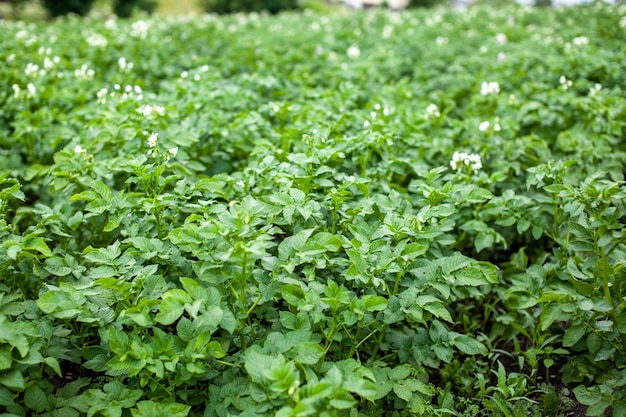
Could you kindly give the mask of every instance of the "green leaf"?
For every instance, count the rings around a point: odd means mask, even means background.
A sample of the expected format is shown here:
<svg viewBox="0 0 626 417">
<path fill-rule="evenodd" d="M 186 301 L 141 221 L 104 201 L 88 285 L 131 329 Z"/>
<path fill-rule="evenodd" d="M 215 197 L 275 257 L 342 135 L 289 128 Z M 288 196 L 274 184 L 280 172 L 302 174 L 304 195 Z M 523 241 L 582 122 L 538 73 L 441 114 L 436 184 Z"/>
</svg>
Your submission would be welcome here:
<svg viewBox="0 0 626 417">
<path fill-rule="evenodd" d="M 189 413 L 191 406 L 175 403 L 168 403 L 156 402 L 147 400 L 136 403 L 136 408 L 131 409 L 131 415 L 134 417 L 186 417 Z"/>
<path fill-rule="evenodd" d="M 623 333 L 621 334 L 626 334 L 626 310 L 624 310 L 618 315 L 615 326 L 618 332 Z"/>
<path fill-rule="evenodd" d="M 294 235 L 286 238 L 279 244 L 278 249 L 278 257 L 283 260 L 286 260 L 293 256 L 296 252 L 301 250 L 315 230 L 313 227 L 312 229 L 308 229 L 302 230 Z"/>
<path fill-rule="evenodd" d="M 471 337 L 466 335 L 458 334 L 454 336 L 456 337 L 450 339 L 451 343 L 456 347 L 462 352 L 469 355 L 475 355 L 479 354 L 486 355 L 487 353 L 487 348 L 482 343 Z"/>
<path fill-rule="evenodd" d="M 397 383 L 393 385 L 393 390 L 396 395 L 401 399 L 405 401 L 410 401 L 413 395 L 413 392 L 407 387 L 399 383 Z"/>
<path fill-rule="evenodd" d="M 68 275 L 72 272 L 72 268 L 69 267 L 64 259 L 59 257 L 52 257 L 46 259 L 43 265 L 46 270 L 50 273 L 54 275 L 62 277 Z"/>
<path fill-rule="evenodd" d="M 470 263 L 470 259 L 460 254 L 456 254 L 444 259 L 443 263 L 441 267 L 444 275 L 447 275 L 462 268 L 466 267 Z"/>
<path fill-rule="evenodd" d="M 77 303 L 75 298 L 70 296 L 68 293 L 52 287 L 49 291 L 45 293 L 36 301 L 37 305 L 44 313 L 51 314 L 55 314 L 56 317 L 61 318 L 69 318 L 77 316 L 81 312 L 80 307 L 87 299 L 83 296 L 78 298 L 81 304 Z"/>
<path fill-rule="evenodd" d="M 271 367 L 274 360 L 274 357 L 262 353 L 254 349 L 248 349 L 245 354 L 245 361 L 244 366 L 248 374 L 253 381 L 260 383 L 264 381 Z M 278 356 L 282 358 L 282 354 Z"/>
<path fill-rule="evenodd" d="M 365 302 L 365 306 L 367 311 L 383 311 L 387 308 L 388 302 L 386 298 L 379 296 L 368 295 L 363 298 Z"/>
<path fill-rule="evenodd" d="M 53 357 L 47 357 L 45 358 L 44 359 L 44 363 L 52 369 L 58 377 L 62 376 L 60 365 L 57 359 Z"/>
<path fill-rule="evenodd" d="M 159 310 L 155 318 L 156 322 L 164 325 L 168 325 L 172 324 L 181 317 L 185 309 L 184 308 L 185 303 L 178 298 L 172 297 L 164 298 L 160 306 L 159 305 Z"/>
<path fill-rule="evenodd" d="M 281 288 L 281 293 L 284 300 L 288 303 L 293 306 L 298 306 L 301 300 L 305 299 L 306 295 L 302 288 L 296 285 L 291 284 L 289 285 L 283 285 Z"/>
<path fill-rule="evenodd" d="M 221 345 L 218 341 L 211 341 L 207 346 L 207 352 L 209 356 L 219 359 L 223 358 L 226 354 Z"/>
<path fill-rule="evenodd" d="M 425 304 L 421 307 L 425 310 L 428 311 L 437 317 L 452 323 L 453 320 L 449 312 L 441 302 L 431 303 Z"/>
<path fill-rule="evenodd" d="M 430 387 L 430 386 L 423 382 L 417 379 L 406 379 L 401 383 L 405 386 L 410 389 L 414 392 L 418 392 L 428 396 L 434 396 L 434 391 Z"/>
<path fill-rule="evenodd" d="M 22 243 L 22 250 L 36 251 L 47 257 L 52 257 L 52 252 L 48 246 L 45 242 L 43 238 L 34 236 L 27 236 Z"/>
<path fill-rule="evenodd" d="M 307 365 L 312 365 L 317 364 L 326 353 L 325 349 L 317 344 L 310 342 L 305 342 L 296 345 L 294 350 L 295 354 L 294 357 L 294 361 Z"/>
<path fill-rule="evenodd" d="M 452 360 L 453 354 L 453 350 L 450 348 L 446 346 L 438 345 L 434 345 L 432 348 L 434 352 L 437 357 L 438 358 L 446 363 L 448 363 Z"/>
<path fill-rule="evenodd" d="M 465 267 L 455 272 L 454 275 L 459 285 L 474 286 L 478 286 L 483 285 L 487 283 L 485 277 L 482 270 L 477 266 L 472 265 L 472 266 Z"/>
<path fill-rule="evenodd" d="M 564 347 L 570 347 L 577 343 L 585 334 L 585 329 L 584 325 L 580 324 L 576 324 L 567 329 L 563 337 L 563 341 L 562 343 Z"/>
<path fill-rule="evenodd" d="M 4 375 L 0 375 L 0 384 L 12 389 L 17 390 L 23 390 L 25 382 L 21 372 L 14 370 L 14 371 Z"/>
<path fill-rule="evenodd" d="M 412 370 L 411 366 L 407 364 L 397 366 L 389 371 L 389 378 L 395 380 L 403 380 L 407 378 L 411 374 Z"/>
<path fill-rule="evenodd" d="M 347 389 L 370 401 L 374 401 L 378 390 L 377 389 L 376 384 L 372 381 L 368 380 L 352 375 L 347 375 L 344 386 Z"/>
<path fill-rule="evenodd" d="M 602 400 L 602 395 L 596 390 L 591 391 L 583 385 L 578 385 L 573 391 L 575 395 L 577 400 L 582 404 L 590 406 L 596 404 Z"/>
<path fill-rule="evenodd" d="M 0 346 L 0 371 L 6 370 L 11 368 L 12 364 L 13 364 L 12 351 L 11 347 L 7 345 L 3 345 L 5 346 Z"/>
<path fill-rule="evenodd" d="M 34 384 L 25 389 L 24 396 L 24 403 L 29 409 L 39 413 L 47 409 L 48 405 L 47 396 L 43 390 L 38 386 L 38 385 Z"/>
</svg>

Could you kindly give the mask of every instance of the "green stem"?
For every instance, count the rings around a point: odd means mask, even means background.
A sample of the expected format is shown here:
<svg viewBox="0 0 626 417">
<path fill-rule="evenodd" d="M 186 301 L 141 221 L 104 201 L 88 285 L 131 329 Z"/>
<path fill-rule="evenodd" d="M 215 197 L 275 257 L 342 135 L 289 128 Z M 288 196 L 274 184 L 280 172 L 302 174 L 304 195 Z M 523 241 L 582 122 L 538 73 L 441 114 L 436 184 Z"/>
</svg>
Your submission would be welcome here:
<svg viewBox="0 0 626 417">
<path fill-rule="evenodd" d="M 612 298 L 610 289 L 609 276 L 609 272 L 608 257 L 602 255 L 602 276 L 604 292 L 604 297 L 611 307 L 613 307 Z M 612 319 L 616 319 L 614 312 L 614 309 L 612 309 Z"/>
<path fill-rule="evenodd" d="M 396 278 L 394 284 L 392 295 L 396 295 L 399 289 L 400 280 L 402 275 L 400 271 L 399 270 L 396 274 Z"/>
<path fill-rule="evenodd" d="M 380 332 L 376 341 L 377 342 L 371 356 L 370 360 L 373 361 L 375 360 L 379 350 L 384 338 L 386 331 L 387 324 L 383 324 L 382 329 L 381 327 Z"/>
</svg>

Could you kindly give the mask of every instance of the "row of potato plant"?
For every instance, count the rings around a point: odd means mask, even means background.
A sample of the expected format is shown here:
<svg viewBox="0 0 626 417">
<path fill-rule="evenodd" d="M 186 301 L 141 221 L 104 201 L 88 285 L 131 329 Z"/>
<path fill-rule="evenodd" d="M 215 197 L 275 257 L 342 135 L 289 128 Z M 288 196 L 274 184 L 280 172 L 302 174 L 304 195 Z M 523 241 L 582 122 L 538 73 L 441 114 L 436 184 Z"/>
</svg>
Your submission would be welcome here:
<svg viewBox="0 0 626 417">
<path fill-rule="evenodd" d="M 584 408 L 588 416 L 626 413 L 626 284 L 624 266 L 626 75 L 626 8 L 600 4 L 572 9 L 485 8 L 423 10 L 400 13 L 378 10 L 330 17 L 309 13 L 161 18 L 129 21 L 68 18 L 42 23 L 0 21 L 0 366 L 0 405 L 7 416 L 264 416 L 561 415 Z"/>
</svg>

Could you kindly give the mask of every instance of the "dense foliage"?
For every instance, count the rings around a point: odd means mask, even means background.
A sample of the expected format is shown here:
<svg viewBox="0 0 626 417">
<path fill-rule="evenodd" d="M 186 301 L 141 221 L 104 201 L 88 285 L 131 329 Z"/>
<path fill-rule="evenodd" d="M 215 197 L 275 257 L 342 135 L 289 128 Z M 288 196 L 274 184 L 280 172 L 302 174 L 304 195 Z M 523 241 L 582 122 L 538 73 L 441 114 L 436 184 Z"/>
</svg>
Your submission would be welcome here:
<svg viewBox="0 0 626 417">
<path fill-rule="evenodd" d="M 626 414 L 626 247 L 624 243 L 626 138 L 626 8 L 599 5 L 569 10 L 513 8 L 360 13 L 328 18 L 313 13 L 125 21 L 69 18 L 49 23 L 0 22 L 0 404 L 5 416 L 404 416 L 425 415 L 562 416 L 588 406 L 587 415 Z"/>
<path fill-rule="evenodd" d="M 49 12 L 52 17 L 62 16 L 71 13 L 83 16 L 87 15 L 93 6 L 95 0 L 40 0 L 45 9 Z"/>
<path fill-rule="evenodd" d="M 241 12 L 259 12 L 266 11 L 272 13 L 277 13 L 281 11 L 297 9 L 299 5 L 298 0 L 214 0 L 198 0 L 198 3 L 205 12 L 214 13 L 225 14 Z"/>
</svg>

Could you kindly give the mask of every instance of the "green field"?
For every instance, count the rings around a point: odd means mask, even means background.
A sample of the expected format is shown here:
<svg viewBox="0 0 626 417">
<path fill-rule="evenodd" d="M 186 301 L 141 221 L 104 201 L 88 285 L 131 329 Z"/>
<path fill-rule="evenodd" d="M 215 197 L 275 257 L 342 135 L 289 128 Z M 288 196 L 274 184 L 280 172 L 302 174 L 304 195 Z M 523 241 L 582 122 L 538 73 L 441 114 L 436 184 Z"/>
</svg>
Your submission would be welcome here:
<svg viewBox="0 0 626 417">
<path fill-rule="evenodd" d="M 623 226 L 626 221 L 626 7 L 599 4 L 569 9 L 475 6 L 465 10 L 441 8 L 403 12 L 373 10 L 329 16 L 312 12 L 224 17 L 181 14 L 182 2 L 171 2 L 155 16 L 124 20 L 99 16 L 31 22 L 0 20 L 0 416 L 206 417 L 301 416 L 375 417 L 442 416 L 626 416 L 626 247 Z"/>
</svg>

